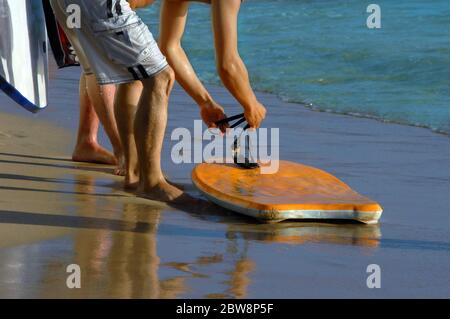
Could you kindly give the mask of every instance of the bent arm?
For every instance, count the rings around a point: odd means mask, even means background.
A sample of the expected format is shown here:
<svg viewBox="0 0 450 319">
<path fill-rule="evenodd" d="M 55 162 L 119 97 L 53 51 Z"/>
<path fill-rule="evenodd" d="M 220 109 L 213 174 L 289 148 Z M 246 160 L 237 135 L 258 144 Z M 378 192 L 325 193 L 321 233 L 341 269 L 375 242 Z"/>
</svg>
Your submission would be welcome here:
<svg viewBox="0 0 450 319">
<path fill-rule="evenodd" d="M 184 89 L 197 103 L 201 107 L 212 102 L 212 98 L 197 76 L 184 50 L 181 45 L 181 41 L 185 28 L 189 2 L 164 0 L 161 8 L 159 45 L 161 50 L 166 57 L 170 65 L 175 72 L 177 81 Z"/>
<path fill-rule="evenodd" d="M 224 84 L 230 92 L 238 101 L 242 105 L 245 110 L 249 110 L 257 103 L 257 99 L 251 86 L 247 69 L 238 52 L 238 46 L 237 21 L 241 3 L 241 0 L 229 0 L 225 1 L 217 0 L 211 0 L 212 9 L 212 18 L 216 52 L 216 61 L 219 74 Z"/>
</svg>

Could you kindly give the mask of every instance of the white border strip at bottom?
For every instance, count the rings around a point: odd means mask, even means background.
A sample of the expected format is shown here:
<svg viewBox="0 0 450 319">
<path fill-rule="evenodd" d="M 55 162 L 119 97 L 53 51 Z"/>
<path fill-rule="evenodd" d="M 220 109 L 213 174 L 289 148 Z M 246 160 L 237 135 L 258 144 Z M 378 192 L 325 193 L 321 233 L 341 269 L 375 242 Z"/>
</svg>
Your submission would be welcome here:
<svg viewBox="0 0 450 319">
<path fill-rule="evenodd" d="M 297 210 L 275 211 L 267 211 L 244 207 L 232 204 L 232 203 L 223 201 L 203 191 L 198 187 L 196 188 L 211 201 L 218 205 L 233 211 L 267 222 L 278 222 L 289 219 L 328 219 L 332 220 L 334 219 L 353 220 L 368 224 L 376 224 L 382 215 L 382 211 L 366 212 L 360 212 L 352 210 L 335 210 L 331 211 L 317 210 Z"/>
</svg>

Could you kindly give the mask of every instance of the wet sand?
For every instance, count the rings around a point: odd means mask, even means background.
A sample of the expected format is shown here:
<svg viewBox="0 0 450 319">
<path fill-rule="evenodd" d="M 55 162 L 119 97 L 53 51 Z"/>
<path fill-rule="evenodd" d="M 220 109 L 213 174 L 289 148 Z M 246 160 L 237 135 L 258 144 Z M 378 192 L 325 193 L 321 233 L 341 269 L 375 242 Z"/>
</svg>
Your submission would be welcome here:
<svg viewBox="0 0 450 319">
<path fill-rule="evenodd" d="M 119 177 L 113 176 L 109 166 L 74 163 L 69 160 L 74 143 L 78 117 L 77 96 L 77 68 L 59 71 L 51 83 L 49 108 L 37 115 L 28 114 L 1 94 L 0 133 L 0 297 L 7 298 L 254 298 L 339 298 L 450 297 L 450 220 L 448 216 L 450 181 L 450 138 L 423 129 L 310 111 L 298 105 L 285 103 L 270 94 L 258 94 L 271 112 L 264 126 L 281 128 L 281 158 L 319 167 L 337 176 L 361 193 L 381 203 L 385 210 L 379 225 L 286 222 L 274 225 L 259 224 L 250 219 L 210 207 L 177 209 L 158 203 L 137 198 L 121 190 Z M 175 182 L 185 184 L 188 191 L 198 197 L 190 181 L 191 165 L 176 165 L 170 161 L 170 132 L 178 126 L 193 128 L 193 120 L 198 118 L 197 107 L 177 86 L 171 99 L 169 126 L 164 152 L 164 169 Z M 66 286 L 66 267 L 71 264 L 79 264 L 82 271 L 82 289 L 69 290 Z M 379 264 L 382 272 L 382 289 L 368 289 L 366 267 L 370 264 Z M 212 94 L 228 109 L 229 116 L 240 112 L 234 102 L 222 88 L 211 87 Z M 106 143 L 103 133 L 100 140 Z"/>
</svg>

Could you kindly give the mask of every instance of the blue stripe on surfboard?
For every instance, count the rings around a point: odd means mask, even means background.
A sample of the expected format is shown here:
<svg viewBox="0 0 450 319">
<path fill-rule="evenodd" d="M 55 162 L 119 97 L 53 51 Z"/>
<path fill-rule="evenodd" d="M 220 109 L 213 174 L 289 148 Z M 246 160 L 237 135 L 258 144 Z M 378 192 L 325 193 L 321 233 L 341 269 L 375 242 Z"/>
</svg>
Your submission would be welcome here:
<svg viewBox="0 0 450 319">
<path fill-rule="evenodd" d="M 10 84 L 0 75 L 0 89 L 7 95 L 17 103 L 23 107 L 27 110 L 33 113 L 36 113 L 41 110 L 45 108 L 46 106 L 42 107 L 38 107 L 38 106 L 31 102 L 26 98 Z"/>
</svg>

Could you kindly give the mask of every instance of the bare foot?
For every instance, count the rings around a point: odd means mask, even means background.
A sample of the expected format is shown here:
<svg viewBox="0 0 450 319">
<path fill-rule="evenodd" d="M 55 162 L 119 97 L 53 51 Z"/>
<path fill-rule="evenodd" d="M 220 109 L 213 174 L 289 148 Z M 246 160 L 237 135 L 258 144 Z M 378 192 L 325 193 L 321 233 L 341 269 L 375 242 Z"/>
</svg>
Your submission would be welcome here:
<svg viewBox="0 0 450 319">
<path fill-rule="evenodd" d="M 173 182 L 170 180 L 168 178 L 165 174 L 164 177 L 169 184 L 179 189 L 184 191 L 185 190 L 185 186 L 184 185 L 179 183 Z"/>
<path fill-rule="evenodd" d="M 98 144 L 96 143 L 85 143 L 83 144 L 77 145 L 74 151 L 72 156 L 72 160 L 76 162 L 82 162 L 102 164 L 113 165 L 117 165 L 117 161 L 115 156 L 110 152 Z"/>
<path fill-rule="evenodd" d="M 137 193 L 138 196 L 153 200 L 174 204 L 187 204 L 191 203 L 196 200 L 186 194 L 181 190 L 171 185 L 166 181 L 164 180 L 154 187 L 150 189 L 144 189 L 140 187 Z"/>
<path fill-rule="evenodd" d="M 124 157 L 122 156 L 117 157 L 115 158 L 119 158 L 118 163 L 118 167 L 115 168 L 113 174 L 119 176 L 126 176 L 125 161 Z"/>
<path fill-rule="evenodd" d="M 139 187 L 139 179 L 138 177 L 134 177 L 130 178 L 131 177 L 126 176 L 124 182 L 124 190 L 127 191 L 134 191 L 138 189 Z"/>
<path fill-rule="evenodd" d="M 124 189 L 124 190 L 129 191 L 134 191 L 138 189 L 139 187 L 139 178 L 137 175 L 130 177 L 125 174 Z M 166 175 L 164 175 L 165 180 L 166 178 L 167 183 L 174 187 L 184 191 L 185 187 L 185 186 L 179 183 L 176 183 L 169 180 L 168 179 Z"/>
<path fill-rule="evenodd" d="M 119 176 L 125 176 L 126 172 L 125 174 L 125 169 L 121 167 L 116 167 L 113 172 L 114 175 Z"/>
<path fill-rule="evenodd" d="M 134 191 L 138 189 L 139 185 L 139 172 L 138 168 L 126 170 L 124 166 L 124 175 L 125 177 L 123 187 L 125 191 Z"/>
</svg>

